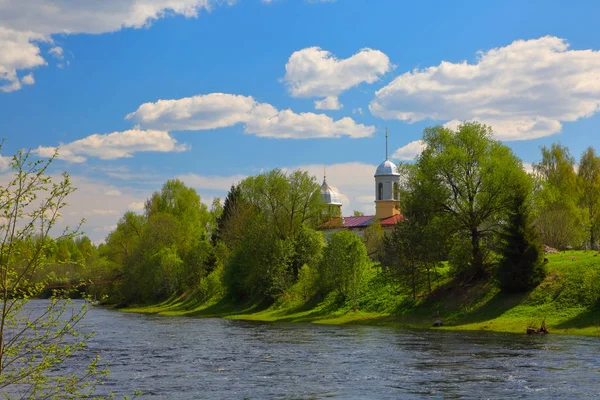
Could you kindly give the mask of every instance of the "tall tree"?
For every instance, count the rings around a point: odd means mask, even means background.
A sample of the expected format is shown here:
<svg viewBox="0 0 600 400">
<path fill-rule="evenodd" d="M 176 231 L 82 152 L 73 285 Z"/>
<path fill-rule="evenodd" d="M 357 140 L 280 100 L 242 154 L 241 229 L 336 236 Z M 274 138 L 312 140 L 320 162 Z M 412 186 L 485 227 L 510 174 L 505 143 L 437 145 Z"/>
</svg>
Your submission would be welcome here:
<svg viewBox="0 0 600 400">
<path fill-rule="evenodd" d="M 480 278 L 487 275 L 489 263 L 486 241 L 496 234 L 512 205 L 512 195 L 524 185 L 528 179 L 521 162 L 508 147 L 493 139 L 492 131 L 490 127 L 474 122 L 460 124 L 456 132 L 441 126 L 426 129 L 423 136 L 426 148 L 417 160 L 415 184 L 422 200 L 431 206 L 432 212 L 444 215 L 448 227 L 458 233 L 468 236 L 470 240 L 471 254 L 468 266 L 461 272 L 470 278 Z"/>
<path fill-rule="evenodd" d="M 522 292 L 535 288 L 544 278 L 546 273 L 543 261 L 543 252 L 539 237 L 531 223 L 527 204 L 526 193 L 518 193 L 514 199 L 514 204 L 507 224 L 501 234 L 501 259 L 497 267 L 497 274 L 502 290 L 509 292 Z"/>
<path fill-rule="evenodd" d="M 581 197 L 580 202 L 586 213 L 586 218 L 588 233 L 588 237 L 591 249 L 597 249 L 597 235 L 600 219 L 600 157 L 598 157 L 592 147 L 588 147 L 583 153 L 579 164 L 578 175 L 581 187 Z"/>
<path fill-rule="evenodd" d="M 575 161 L 567 147 L 557 144 L 553 144 L 549 147 L 541 146 L 542 160 L 534 165 L 537 182 L 534 199 L 535 206 L 533 210 L 535 223 L 543 243 L 552 247 L 563 249 L 569 246 L 579 247 L 583 239 L 581 210 L 578 205 L 580 198 L 580 188 L 575 170 Z"/>
</svg>

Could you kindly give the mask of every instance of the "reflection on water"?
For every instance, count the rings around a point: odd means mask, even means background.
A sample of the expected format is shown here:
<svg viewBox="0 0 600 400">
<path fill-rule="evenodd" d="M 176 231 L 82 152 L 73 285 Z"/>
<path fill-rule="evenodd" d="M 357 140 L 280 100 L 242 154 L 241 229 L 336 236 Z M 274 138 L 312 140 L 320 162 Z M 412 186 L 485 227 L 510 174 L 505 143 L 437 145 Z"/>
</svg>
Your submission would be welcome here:
<svg viewBox="0 0 600 400">
<path fill-rule="evenodd" d="M 97 332 L 95 338 L 88 343 L 90 356 L 99 352 L 104 360 L 109 360 L 111 375 L 106 381 L 106 388 L 118 394 L 142 390 L 145 398 L 160 399 L 261 399 L 268 398 L 311 399 L 316 398 L 375 399 L 420 398 L 427 396 L 442 398 L 600 398 L 600 340 L 596 338 L 557 336 L 534 336 L 469 332 L 411 331 L 377 327 L 323 326 L 303 324 L 256 323 L 218 319 L 200 319 L 130 314 L 95 308 L 88 315 L 86 323 Z"/>
</svg>

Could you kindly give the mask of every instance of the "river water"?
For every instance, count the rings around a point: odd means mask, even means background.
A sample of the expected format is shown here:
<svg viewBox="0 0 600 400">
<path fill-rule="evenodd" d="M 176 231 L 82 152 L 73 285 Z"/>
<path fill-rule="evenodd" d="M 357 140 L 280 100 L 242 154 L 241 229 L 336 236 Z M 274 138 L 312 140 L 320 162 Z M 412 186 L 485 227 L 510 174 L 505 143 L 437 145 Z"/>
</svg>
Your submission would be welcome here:
<svg viewBox="0 0 600 400">
<path fill-rule="evenodd" d="M 143 399 L 313 399 L 328 398 L 351 399 L 471 398 L 544 398 L 585 399 L 600 398 L 600 339 L 596 338 L 551 335 L 530 337 L 522 335 L 475 332 L 413 331 L 379 327 L 351 326 L 324 326 L 309 324 L 261 323 L 215 319 L 201 319 L 133 314 L 99 308 L 89 310 L 85 323 L 97 333 L 88 343 L 90 356 L 99 352 L 103 360 L 109 361 L 111 373 L 103 390 L 111 389 L 117 394 L 132 393 L 136 388 L 143 392 Z"/>
</svg>

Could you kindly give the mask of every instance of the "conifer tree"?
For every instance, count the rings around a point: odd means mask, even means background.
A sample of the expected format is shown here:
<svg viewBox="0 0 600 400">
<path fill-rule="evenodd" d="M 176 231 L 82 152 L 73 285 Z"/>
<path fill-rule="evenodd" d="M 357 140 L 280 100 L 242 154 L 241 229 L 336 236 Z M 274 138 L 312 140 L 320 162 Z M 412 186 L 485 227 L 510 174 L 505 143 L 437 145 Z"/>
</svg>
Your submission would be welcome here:
<svg viewBox="0 0 600 400">
<path fill-rule="evenodd" d="M 523 292 L 534 288 L 545 278 L 546 272 L 543 260 L 543 251 L 538 234 L 531 224 L 525 194 L 521 193 L 515 196 L 513 210 L 510 215 L 507 225 L 501 235 L 501 259 L 498 266 L 497 275 L 502 290 L 508 292 Z"/>
</svg>

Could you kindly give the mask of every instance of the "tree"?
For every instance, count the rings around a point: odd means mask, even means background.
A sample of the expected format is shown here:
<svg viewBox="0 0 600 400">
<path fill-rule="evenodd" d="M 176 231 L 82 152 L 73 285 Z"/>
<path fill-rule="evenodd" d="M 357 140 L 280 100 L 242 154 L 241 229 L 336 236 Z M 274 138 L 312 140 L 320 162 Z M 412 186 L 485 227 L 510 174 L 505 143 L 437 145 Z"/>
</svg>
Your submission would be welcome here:
<svg viewBox="0 0 600 400">
<path fill-rule="evenodd" d="M 501 259 L 497 268 L 497 276 L 502 290 L 509 292 L 523 292 L 535 288 L 545 277 L 546 273 L 543 261 L 543 250 L 537 233 L 530 222 L 525 193 L 518 193 L 514 199 L 514 205 L 508 223 L 501 234 Z"/>
<path fill-rule="evenodd" d="M 491 128 L 476 122 L 467 122 L 460 125 L 456 132 L 441 126 L 426 129 L 422 138 L 427 146 L 417 160 L 413 189 L 431 212 L 444 217 L 448 231 L 469 237 L 471 252 L 470 261 L 460 272 L 466 278 L 482 278 L 487 275 L 490 264 L 488 248 L 486 244 L 498 231 L 512 205 L 512 194 L 525 184 L 528 179 L 521 162 L 508 147 L 493 139 Z"/>
<path fill-rule="evenodd" d="M 560 249 L 564 249 L 570 246 L 576 247 L 580 246 L 584 236 L 581 211 L 577 204 L 581 200 L 577 174 L 575 170 L 575 160 L 571 155 L 567 147 L 556 144 L 552 144 L 550 148 L 541 146 L 542 160 L 534 165 L 534 170 L 538 184 L 535 190 L 533 215 L 536 227 L 544 244 Z"/>
<path fill-rule="evenodd" d="M 380 261 L 383 253 L 383 247 L 384 242 L 385 232 L 381 225 L 379 221 L 375 221 L 365 229 L 364 234 L 362 239 L 367 251 L 368 256 L 374 261 Z"/>
<path fill-rule="evenodd" d="M 581 196 L 580 203 L 586 212 L 586 218 L 589 243 L 591 249 L 597 249 L 597 235 L 600 219 L 600 157 L 598 157 L 592 147 L 588 147 L 581 156 L 578 172 L 579 182 L 581 186 Z"/>
<path fill-rule="evenodd" d="M 50 233 L 57 231 L 61 210 L 67 205 L 66 200 L 73 190 L 68 174 L 64 173 L 58 182 L 46 173 L 53 159 L 32 161 L 29 153 L 20 151 L 11 160 L 13 175 L 9 183 L 0 188 L 0 280 L 0 391 L 9 396 L 32 399 L 37 398 L 78 398 L 91 396 L 100 377 L 107 372 L 98 367 L 99 358 L 95 358 L 86 366 L 75 371 L 60 369 L 63 363 L 85 347 L 85 341 L 88 336 L 79 329 L 79 324 L 87 310 L 86 306 L 79 308 L 69 301 L 54 296 L 42 310 L 33 313 L 27 303 L 29 299 L 40 294 L 45 285 L 44 282 L 34 282 L 32 277 L 45 267 L 47 249 L 54 241 L 49 240 Z M 72 240 L 78 229 L 64 228 L 57 241 Z M 16 251 L 20 243 L 28 243 L 29 252 Z"/>
<path fill-rule="evenodd" d="M 317 183 L 315 178 L 311 176 L 305 171 L 296 170 L 289 175 L 278 169 L 276 169 L 265 173 L 247 178 L 239 184 L 243 198 L 267 219 L 281 238 L 293 237 L 303 224 L 314 228 L 318 223 L 324 207 L 320 197 L 320 187 Z"/>
<path fill-rule="evenodd" d="M 360 211 L 356 210 L 353 211 L 353 216 L 356 217 L 364 216 L 364 213 Z"/>
<path fill-rule="evenodd" d="M 370 264 L 365 247 L 361 240 L 353 233 L 347 230 L 343 230 L 332 235 L 325 249 L 319 268 L 322 288 L 325 293 L 334 290 L 345 297 L 350 297 L 353 302 L 354 309 L 358 309 L 358 297 L 366 280 Z"/>
</svg>

